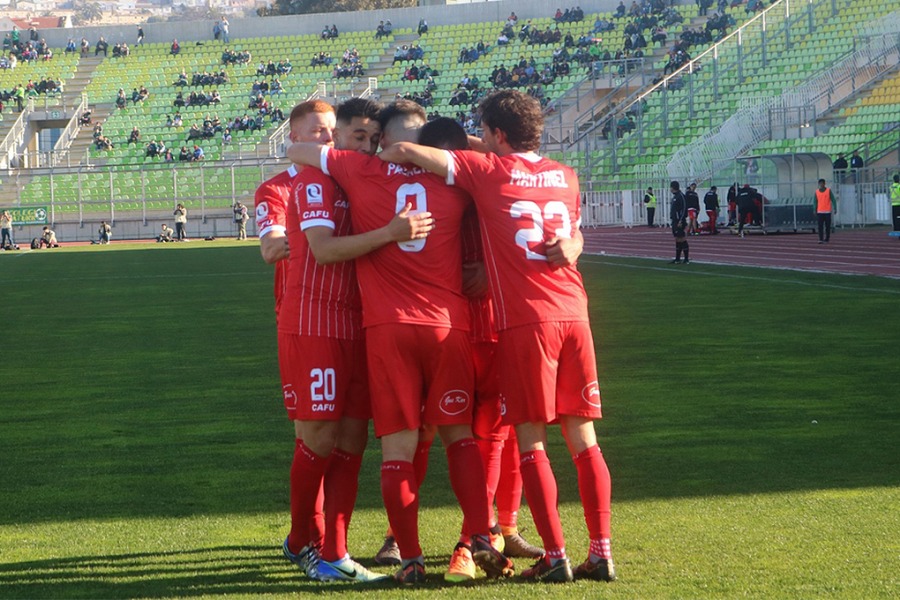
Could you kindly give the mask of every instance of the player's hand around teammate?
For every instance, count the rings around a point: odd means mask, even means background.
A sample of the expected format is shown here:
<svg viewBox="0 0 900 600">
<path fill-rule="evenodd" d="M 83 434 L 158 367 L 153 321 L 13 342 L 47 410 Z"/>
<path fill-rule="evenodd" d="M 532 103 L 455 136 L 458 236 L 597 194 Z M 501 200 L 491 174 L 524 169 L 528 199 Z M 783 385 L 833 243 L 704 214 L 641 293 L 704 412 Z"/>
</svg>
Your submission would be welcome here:
<svg viewBox="0 0 900 600">
<path fill-rule="evenodd" d="M 401 211 L 397 213 L 388 226 L 389 231 L 393 240 L 399 242 L 426 238 L 434 228 L 434 220 L 430 212 L 422 212 L 416 213 L 412 212 L 412 203 L 407 203 Z"/>
<path fill-rule="evenodd" d="M 551 267 L 557 268 L 575 265 L 583 250 L 584 241 L 580 232 L 576 232 L 576 235 L 572 238 L 553 238 L 546 243 L 546 254 L 548 262 Z"/>
</svg>

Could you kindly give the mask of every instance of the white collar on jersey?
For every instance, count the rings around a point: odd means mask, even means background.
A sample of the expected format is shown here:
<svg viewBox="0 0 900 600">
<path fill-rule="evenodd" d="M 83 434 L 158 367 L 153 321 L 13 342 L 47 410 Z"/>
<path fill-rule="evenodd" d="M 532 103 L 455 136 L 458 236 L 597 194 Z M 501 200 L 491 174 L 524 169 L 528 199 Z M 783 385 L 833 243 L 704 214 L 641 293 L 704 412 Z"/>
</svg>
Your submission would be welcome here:
<svg viewBox="0 0 900 600">
<path fill-rule="evenodd" d="M 543 158 L 531 150 L 527 152 L 517 153 L 513 153 L 514 155 L 519 157 L 527 161 L 533 163 L 538 163 Z"/>
<path fill-rule="evenodd" d="M 291 165 L 287 170 L 289 176 L 293 178 L 294 177 L 298 175 L 298 170 L 297 170 L 295 165 L 291 163 Z"/>
</svg>

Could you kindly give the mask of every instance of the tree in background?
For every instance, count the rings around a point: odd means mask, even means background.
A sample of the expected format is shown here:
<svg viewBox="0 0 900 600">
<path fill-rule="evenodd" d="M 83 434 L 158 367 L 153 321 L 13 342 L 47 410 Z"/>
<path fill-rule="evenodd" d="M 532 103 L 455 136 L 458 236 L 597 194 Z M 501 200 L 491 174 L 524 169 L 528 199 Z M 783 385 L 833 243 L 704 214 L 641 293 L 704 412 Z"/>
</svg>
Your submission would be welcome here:
<svg viewBox="0 0 900 600">
<path fill-rule="evenodd" d="M 72 18 L 74 26 L 101 21 L 103 17 L 103 13 L 100 4 L 96 2 L 76 1 L 73 4 L 74 13 Z"/>
</svg>

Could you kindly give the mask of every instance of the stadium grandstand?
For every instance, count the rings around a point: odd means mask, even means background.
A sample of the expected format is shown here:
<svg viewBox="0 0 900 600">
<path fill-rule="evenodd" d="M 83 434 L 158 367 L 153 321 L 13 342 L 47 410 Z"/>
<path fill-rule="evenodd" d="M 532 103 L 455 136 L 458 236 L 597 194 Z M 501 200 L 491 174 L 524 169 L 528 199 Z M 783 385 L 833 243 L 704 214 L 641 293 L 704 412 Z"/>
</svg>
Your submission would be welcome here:
<svg viewBox="0 0 900 600">
<path fill-rule="evenodd" d="M 133 27 L 90 27 L 44 31 L 49 49 L 10 62 L 10 47 L 4 47 L 0 71 L 0 208 L 15 209 L 18 239 L 28 239 L 45 224 L 52 224 L 62 241 L 89 239 L 101 219 L 113 223 L 117 239 L 151 238 L 179 202 L 192 213 L 190 237 L 232 235 L 234 202 L 251 203 L 256 184 L 285 167 L 286 117 L 296 102 L 314 97 L 336 103 L 353 96 L 368 96 L 387 102 L 402 96 L 420 102 L 430 114 L 455 117 L 472 133 L 478 134 L 477 101 L 496 87 L 516 87 L 538 98 L 547 112 L 543 152 L 577 168 L 583 185 L 585 226 L 638 224 L 644 222 L 643 189 L 667 190 L 670 179 L 726 189 L 734 183 L 750 183 L 765 197 L 770 229 L 802 230 L 817 178 L 828 179 L 840 200 L 837 223 L 846 227 L 889 223 L 888 184 L 900 161 L 900 5 L 876 0 L 798 0 L 711 2 L 645 0 L 620 7 L 618 0 L 588 0 L 559 18 L 545 1 L 506 1 L 359 12 L 236 19 L 228 42 L 212 39 L 212 22 L 147 24 L 144 43 L 136 47 Z M 836 158 L 856 152 L 864 166 L 834 170 Z M 393 23 L 392 29 L 375 31 L 378 21 Z M 661 193 L 658 214 L 666 214 L 666 198 Z M 335 26 L 335 35 L 325 35 L 322 25 Z M 97 49 L 101 36 L 110 47 Z"/>
</svg>

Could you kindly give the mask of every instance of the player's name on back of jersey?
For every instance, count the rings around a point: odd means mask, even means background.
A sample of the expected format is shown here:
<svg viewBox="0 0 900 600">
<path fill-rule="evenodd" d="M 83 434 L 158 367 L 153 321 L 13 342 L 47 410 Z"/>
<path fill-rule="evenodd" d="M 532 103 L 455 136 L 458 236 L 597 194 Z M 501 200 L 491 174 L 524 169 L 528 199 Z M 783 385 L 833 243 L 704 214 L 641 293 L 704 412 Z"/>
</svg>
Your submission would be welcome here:
<svg viewBox="0 0 900 600">
<path fill-rule="evenodd" d="M 547 188 L 569 188 L 563 170 L 553 170 L 535 173 L 529 173 L 515 169 L 511 170 L 511 179 L 510 184 L 522 187 Z"/>
</svg>

